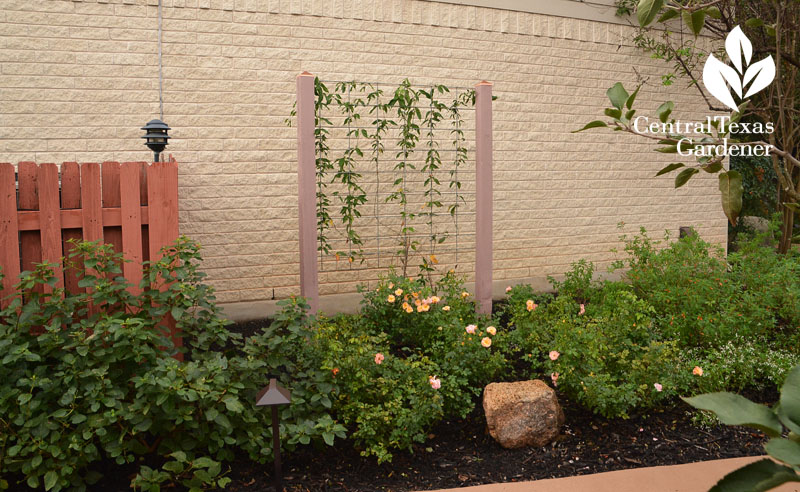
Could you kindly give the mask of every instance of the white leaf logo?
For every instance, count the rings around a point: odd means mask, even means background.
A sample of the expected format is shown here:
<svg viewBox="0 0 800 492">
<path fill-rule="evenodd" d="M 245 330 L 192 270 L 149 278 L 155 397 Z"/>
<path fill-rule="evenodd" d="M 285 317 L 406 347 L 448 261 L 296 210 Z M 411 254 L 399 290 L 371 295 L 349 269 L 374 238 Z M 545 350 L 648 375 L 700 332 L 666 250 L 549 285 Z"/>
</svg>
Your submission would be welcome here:
<svg viewBox="0 0 800 492">
<path fill-rule="evenodd" d="M 735 68 L 727 65 L 712 55 L 707 59 L 703 72 L 703 82 L 708 92 L 726 106 L 738 112 L 738 106 L 731 92 L 735 93 L 739 100 L 745 99 L 767 87 L 775 79 L 775 64 L 771 55 L 756 63 L 750 64 L 753 49 L 750 41 L 737 25 L 728 35 L 725 42 L 725 47 L 728 57 Z M 746 94 L 742 95 L 746 88 Z"/>
<path fill-rule="evenodd" d="M 742 84 L 740 76 L 734 69 L 720 61 L 713 54 L 712 53 L 705 63 L 703 74 L 703 82 L 709 92 L 718 100 L 735 111 L 738 107 L 726 85 L 726 81 L 741 100 L 742 94 Z"/>
<path fill-rule="evenodd" d="M 743 86 L 746 86 L 753 78 L 754 80 L 744 97 L 746 98 L 760 91 L 768 86 L 774 79 L 776 72 L 776 67 L 771 56 L 749 66 L 744 75 Z"/>
<path fill-rule="evenodd" d="M 743 73 L 742 54 L 744 54 L 745 66 L 749 65 L 752 54 L 752 45 L 750 41 L 739 27 L 737 25 L 729 34 L 726 39 L 725 44 L 726 51 L 731 61 L 734 65 L 739 73 Z"/>
</svg>

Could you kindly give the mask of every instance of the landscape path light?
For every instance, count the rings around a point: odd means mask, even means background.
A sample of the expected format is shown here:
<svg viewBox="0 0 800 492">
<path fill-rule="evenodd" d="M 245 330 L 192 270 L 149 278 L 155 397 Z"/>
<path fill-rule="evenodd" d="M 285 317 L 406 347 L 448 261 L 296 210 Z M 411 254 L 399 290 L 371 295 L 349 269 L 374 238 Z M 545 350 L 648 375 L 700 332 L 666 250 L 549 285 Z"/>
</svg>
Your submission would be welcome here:
<svg viewBox="0 0 800 492">
<path fill-rule="evenodd" d="M 281 475 L 280 441 L 279 418 L 278 406 L 291 403 L 291 394 L 287 389 L 277 384 L 276 378 L 270 378 L 269 385 L 261 390 L 256 398 L 256 406 L 270 406 L 272 411 L 273 452 L 275 471 L 275 488 L 276 492 L 282 492 Z"/>
<path fill-rule="evenodd" d="M 141 129 L 146 131 L 145 135 L 141 138 L 147 139 L 145 143 L 148 148 L 154 152 L 154 162 L 160 162 L 160 155 L 168 143 L 169 137 L 168 132 L 171 128 L 165 123 L 157 118 L 150 121 L 143 127 Z"/>
</svg>

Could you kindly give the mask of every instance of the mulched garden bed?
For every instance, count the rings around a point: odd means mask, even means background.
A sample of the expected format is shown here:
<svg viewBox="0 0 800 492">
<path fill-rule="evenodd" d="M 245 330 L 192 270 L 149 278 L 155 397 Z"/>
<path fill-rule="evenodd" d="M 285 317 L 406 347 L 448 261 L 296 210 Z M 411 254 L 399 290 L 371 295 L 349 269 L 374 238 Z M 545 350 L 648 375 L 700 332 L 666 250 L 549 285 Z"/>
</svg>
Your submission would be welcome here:
<svg viewBox="0 0 800 492">
<path fill-rule="evenodd" d="M 305 449 L 284 458 L 284 486 L 287 491 L 343 491 L 352 492 L 395 491 L 417 491 L 493 483 L 521 481 L 563 477 L 634 468 L 676 464 L 763 454 L 764 434 L 739 427 L 700 428 L 690 422 L 694 411 L 688 405 L 625 419 L 602 419 L 561 398 L 566 417 L 566 424 L 556 442 L 539 449 L 507 450 L 498 445 L 487 432 L 481 405 L 464 421 L 443 422 L 432 431 L 432 436 L 426 443 L 416 446 L 413 454 L 397 452 L 392 462 L 378 466 L 373 458 L 365 459 L 355 450 L 340 441 L 335 448 Z M 263 466 L 240 460 L 234 465 L 229 476 L 234 480 L 225 490 L 245 492 L 272 491 L 271 464 Z M 776 401 L 776 395 L 758 395 L 760 401 Z"/>
<path fill-rule="evenodd" d="M 488 433 L 481 403 L 465 420 L 444 422 L 435 426 L 426 442 L 415 446 L 413 454 L 396 450 L 392 463 L 377 465 L 375 458 L 362 458 L 348 441 L 336 440 L 336 446 L 305 447 L 283 458 L 284 486 L 288 492 L 391 492 L 431 490 L 485 484 L 556 478 L 635 468 L 688 463 L 693 462 L 764 454 L 763 445 L 767 439 L 763 434 L 741 427 L 701 428 L 691 422 L 697 411 L 679 401 L 675 408 L 653 411 L 626 419 L 604 419 L 566 400 L 560 393 L 559 398 L 567 419 L 557 440 L 544 448 L 507 450 L 498 445 Z M 272 464 L 260 465 L 243 456 L 233 464 L 227 475 L 233 480 L 224 490 L 236 492 L 273 492 Z M 106 492 L 128 490 L 136 466 L 119 467 L 105 462 L 102 471 L 106 477 L 89 490 Z M 254 335 L 269 319 L 233 325 L 231 329 L 245 336 Z M 778 392 L 774 390 L 764 393 L 744 393 L 751 400 L 770 404 L 778 400 Z M 518 363 L 516 374 L 525 374 L 526 365 Z M 149 463 L 157 469 L 159 463 Z"/>
</svg>

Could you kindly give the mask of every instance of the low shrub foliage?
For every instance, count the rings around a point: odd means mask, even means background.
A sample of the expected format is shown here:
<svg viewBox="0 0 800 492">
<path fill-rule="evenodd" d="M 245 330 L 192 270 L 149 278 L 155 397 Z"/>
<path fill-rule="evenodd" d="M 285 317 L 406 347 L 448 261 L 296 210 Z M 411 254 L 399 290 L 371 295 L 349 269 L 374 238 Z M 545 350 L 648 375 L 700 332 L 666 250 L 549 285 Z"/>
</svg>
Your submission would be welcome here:
<svg viewBox="0 0 800 492">
<path fill-rule="evenodd" d="M 362 307 L 358 315 L 310 316 L 304 299 L 284 299 L 274 320 L 247 338 L 230 331 L 200 270 L 199 246 L 184 237 L 165 250 L 160 260 L 145 264 L 145 278 L 135 291 L 121 275 L 122 257 L 102 243 L 75 243 L 68 261 L 80 277 L 81 293 L 68 293 L 57 287 L 52 265 L 44 264 L 20 276 L 12 303 L 0 313 L 0 490 L 24 485 L 47 490 L 83 490 L 100 479 L 98 462 L 113 462 L 139 470 L 130 487 L 151 492 L 180 485 L 192 490 L 226 487 L 228 463 L 241 454 L 261 463 L 272 461 L 270 412 L 254 407 L 255 395 L 273 376 L 292 392 L 292 404 L 280 408 L 281 445 L 286 452 L 307 445 L 332 445 L 345 438 L 365 456 L 386 463 L 398 452 L 413 452 L 439 420 L 465 418 L 474 408 L 487 382 L 541 377 L 574 402 L 605 417 L 627 416 L 703 392 L 777 389 L 798 361 L 800 317 L 800 258 L 797 254 L 779 255 L 765 243 L 770 235 L 741 236 L 737 251 L 726 256 L 694 234 L 678 240 L 653 241 L 644 230 L 632 237 L 623 237 L 624 246 L 612 268 L 623 273 L 623 281 L 597 281 L 595 265 L 583 260 L 574 264 L 561 280 L 550 279 L 555 293 L 539 293 L 526 284 L 508 288 L 505 302 L 494 316 L 478 316 L 464 280 L 451 271 L 438 278 L 409 279 L 390 272 L 370 289 L 363 288 Z M 176 344 L 163 322 L 172 316 L 183 343 Z"/>
<path fill-rule="evenodd" d="M 594 266 L 584 261 L 576 262 L 563 281 L 550 280 L 558 295 L 536 294 L 530 286 L 519 285 L 510 289 L 505 310 L 514 329 L 510 334 L 512 356 L 529 362 L 530 376 L 548 379 L 572 400 L 605 417 L 622 416 L 666 403 L 676 396 L 712 391 L 738 391 L 748 388 L 759 390 L 779 387 L 789 369 L 799 361 L 797 303 L 800 287 L 797 276 L 800 260 L 796 254 L 780 255 L 764 243 L 767 235 L 742 236 L 738 251 L 725 258 L 721 251 L 693 233 L 677 241 L 654 241 L 643 228 L 637 236 L 623 237 L 625 257 L 612 264 L 612 271 L 622 270 L 624 281 L 594 281 Z"/>
<path fill-rule="evenodd" d="M 232 459 L 237 448 L 259 462 L 271 459 L 270 413 L 255 408 L 252 401 L 269 374 L 282 374 L 295 395 L 292 405 L 282 410 L 283 443 L 287 448 L 316 439 L 332 442 L 331 436 L 344 437 L 344 428 L 335 422 L 330 413 L 331 402 L 320 397 L 333 383 L 330 376 L 313 368 L 313 354 L 305 353 L 306 345 L 296 341 L 311 329 L 301 309 L 293 306 L 265 332 L 246 342 L 228 330 L 214 303 L 213 291 L 203 283 L 198 246 L 184 237 L 167 250 L 159 261 L 148 263 L 140 294 L 132 294 L 120 271 L 122 259 L 109 245 L 78 243 L 69 260 L 77 266 L 84 292 L 69 294 L 56 287 L 52 266 L 45 264 L 21 275 L 15 299 L 0 315 L 0 401 L 0 457 L 3 476 L 21 476 L 30 488 L 83 490 L 101 477 L 92 466 L 100 460 L 111 460 L 121 465 L 131 463 L 146 455 L 161 468 L 142 466 L 131 485 L 138 490 L 154 490 L 176 483 L 194 490 L 228 484 L 222 462 Z M 160 322 L 167 316 L 173 316 L 185 343 L 177 347 Z M 286 380 L 290 370 L 307 371 L 296 382 Z M 0 486 L 8 488 L 15 484 L 4 478 Z"/>
</svg>

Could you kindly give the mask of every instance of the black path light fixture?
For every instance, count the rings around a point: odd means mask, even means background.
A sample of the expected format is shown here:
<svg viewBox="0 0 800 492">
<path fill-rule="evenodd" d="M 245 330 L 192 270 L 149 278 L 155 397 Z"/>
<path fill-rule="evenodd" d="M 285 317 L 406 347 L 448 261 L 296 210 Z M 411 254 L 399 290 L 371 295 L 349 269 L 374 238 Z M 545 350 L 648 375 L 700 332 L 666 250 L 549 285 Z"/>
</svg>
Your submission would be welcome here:
<svg viewBox="0 0 800 492">
<path fill-rule="evenodd" d="M 269 385 L 261 390 L 256 398 L 256 406 L 267 406 L 271 407 L 272 415 L 273 452 L 275 471 L 274 476 L 276 492 L 283 492 L 281 472 L 280 441 L 279 418 L 278 406 L 291 403 L 291 394 L 287 389 L 277 384 L 276 378 L 270 378 Z"/>
<path fill-rule="evenodd" d="M 141 129 L 146 131 L 145 135 L 141 138 L 147 139 L 145 143 L 148 148 L 154 152 L 154 162 L 160 162 L 160 155 L 168 143 L 169 137 L 168 132 L 171 128 L 165 123 L 157 118 L 150 121 L 143 127 Z"/>
</svg>

